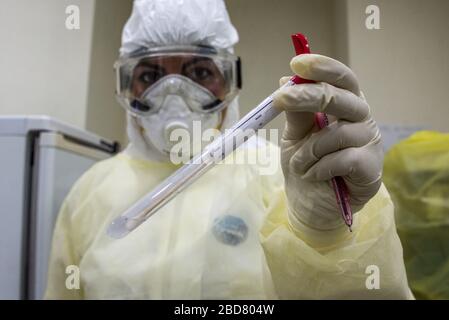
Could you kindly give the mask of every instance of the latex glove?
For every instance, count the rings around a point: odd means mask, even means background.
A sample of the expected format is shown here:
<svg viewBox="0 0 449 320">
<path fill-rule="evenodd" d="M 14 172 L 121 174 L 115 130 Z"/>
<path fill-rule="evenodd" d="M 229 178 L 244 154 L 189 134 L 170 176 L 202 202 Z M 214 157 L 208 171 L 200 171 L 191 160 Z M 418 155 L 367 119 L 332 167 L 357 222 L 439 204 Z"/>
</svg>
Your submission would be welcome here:
<svg viewBox="0 0 449 320">
<path fill-rule="evenodd" d="M 281 162 L 284 175 L 289 206 L 289 219 L 293 227 L 301 228 L 308 227 L 318 230 L 335 230 L 345 225 L 330 181 L 333 176 L 342 176 L 347 184 L 350 195 L 350 203 L 354 213 L 361 209 L 377 192 L 381 185 L 381 177 L 383 154 L 379 130 L 370 113 L 370 109 L 361 92 L 355 74 L 345 65 L 328 57 L 312 54 L 305 54 L 293 58 L 290 65 L 293 72 L 303 78 L 316 81 L 316 84 L 303 84 L 282 88 L 274 97 L 274 106 L 285 110 L 287 119 L 281 142 Z M 331 123 L 328 127 L 319 130 L 314 121 L 314 112 L 326 112 Z M 281 84 L 285 83 L 290 77 L 281 78 Z"/>
</svg>

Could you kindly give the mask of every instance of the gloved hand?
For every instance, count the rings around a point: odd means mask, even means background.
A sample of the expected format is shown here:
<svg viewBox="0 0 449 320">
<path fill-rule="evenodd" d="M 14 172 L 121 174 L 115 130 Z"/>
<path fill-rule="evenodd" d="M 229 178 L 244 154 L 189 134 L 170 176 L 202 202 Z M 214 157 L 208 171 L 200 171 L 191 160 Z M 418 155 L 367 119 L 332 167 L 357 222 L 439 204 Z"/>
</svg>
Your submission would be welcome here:
<svg viewBox="0 0 449 320">
<path fill-rule="evenodd" d="M 314 54 L 303 54 L 293 58 L 290 65 L 294 73 L 305 79 L 314 80 L 316 84 L 303 84 L 283 88 L 274 95 L 274 106 L 285 110 L 287 119 L 281 141 L 281 162 L 284 175 L 289 208 L 289 220 L 293 227 L 302 228 L 307 227 L 317 230 L 336 230 L 344 225 L 330 179 L 335 176 L 343 176 L 350 193 L 350 203 L 354 213 L 360 210 L 377 192 L 381 185 L 383 154 L 379 130 L 371 116 L 370 109 L 361 92 L 355 75 L 347 66 L 331 58 Z M 319 130 L 314 121 L 314 112 L 325 112 L 329 116 L 330 126 Z M 284 83 L 291 77 L 283 77 L 280 82 Z"/>
</svg>

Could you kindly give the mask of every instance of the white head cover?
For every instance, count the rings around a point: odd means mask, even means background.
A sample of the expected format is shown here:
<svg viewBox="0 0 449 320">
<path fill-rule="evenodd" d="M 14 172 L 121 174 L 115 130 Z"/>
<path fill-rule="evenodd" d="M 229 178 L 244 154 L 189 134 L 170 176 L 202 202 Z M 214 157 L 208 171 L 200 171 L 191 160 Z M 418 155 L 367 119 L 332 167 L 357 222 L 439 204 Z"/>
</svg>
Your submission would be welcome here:
<svg viewBox="0 0 449 320">
<path fill-rule="evenodd" d="M 216 48 L 223 49 L 233 52 L 233 47 L 238 41 L 238 34 L 230 20 L 223 0 L 135 0 L 132 13 L 123 30 L 122 37 L 122 45 L 120 49 L 120 55 L 125 56 L 148 48 L 175 45 L 208 45 Z M 127 130 L 130 143 L 125 152 L 132 156 L 157 161 L 168 161 L 165 157 L 161 156 L 158 151 L 146 143 L 142 136 L 142 131 L 136 123 L 132 116 L 128 114 L 128 126 Z M 239 109 L 236 97 L 227 108 L 222 128 L 228 128 L 239 119 Z"/>
<path fill-rule="evenodd" d="M 132 13 L 125 26 L 122 36 L 122 46 L 120 50 L 121 55 L 129 54 L 145 48 L 174 45 L 194 45 L 199 44 L 212 46 L 216 48 L 232 50 L 233 46 L 238 42 L 238 35 L 228 16 L 224 2 L 220 0 L 135 0 Z"/>
</svg>

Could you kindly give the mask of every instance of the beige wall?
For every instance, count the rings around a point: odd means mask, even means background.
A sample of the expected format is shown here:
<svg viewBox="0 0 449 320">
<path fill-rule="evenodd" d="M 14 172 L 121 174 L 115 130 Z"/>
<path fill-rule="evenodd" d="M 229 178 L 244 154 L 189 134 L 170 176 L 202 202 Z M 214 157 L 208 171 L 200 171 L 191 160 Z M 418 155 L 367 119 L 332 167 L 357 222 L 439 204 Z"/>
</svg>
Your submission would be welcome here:
<svg viewBox="0 0 449 320">
<path fill-rule="evenodd" d="M 378 122 L 408 125 L 421 125 L 434 130 L 449 131 L 449 106 L 448 102 L 449 82 L 449 0 L 346 0 L 347 31 L 348 57 L 349 63 L 357 74 L 364 91 Z M 381 30 L 366 30 L 365 25 L 365 7 L 370 4 L 376 4 L 380 7 Z"/>
<path fill-rule="evenodd" d="M 295 53 L 290 38 L 291 33 L 302 32 L 309 37 L 311 48 L 315 52 L 327 55 L 334 55 L 334 48 L 332 35 L 333 25 L 333 19 L 332 2 L 325 0 L 283 0 L 271 1 L 249 0 L 227 0 L 226 3 L 231 19 L 240 34 L 240 41 L 236 48 L 236 54 L 242 58 L 243 70 L 243 89 L 240 97 L 241 115 L 245 114 L 278 87 L 279 77 L 291 74 L 289 63 Z M 268 127 L 277 128 L 282 128 L 284 118 L 282 114 Z"/>
<path fill-rule="evenodd" d="M 2 42 L 0 53 L 0 68 L 1 72 L 0 83 L 0 114 L 46 114 L 81 127 L 85 126 L 87 93 L 87 79 L 89 74 L 91 39 L 94 15 L 94 2 L 89 0 L 50 0 L 40 1 L 18 0 L 1 0 L 0 5 L 0 38 Z M 67 30 L 65 26 L 66 15 L 65 8 L 71 4 L 79 5 L 81 12 L 81 29 L 74 31 Z"/>
<path fill-rule="evenodd" d="M 95 17 L 92 39 L 91 61 L 89 79 L 86 121 L 86 128 L 99 134 L 106 137 L 112 138 L 121 142 L 123 147 L 126 142 L 126 129 L 125 111 L 118 103 L 115 98 L 115 74 L 113 70 L 113 65 L 119 54 L 118 50 L 121 43 L 121 35 L 122 29 L 132 10 L 132 1 L 126 0 L 96 0 Z"/>
<path fill-rule="evenodd" d="M 0 53 L 0 68 L 2 76 L 0 78 L 0 115 L 25 114 L 45 114 L 123 143 L 125 139 L 125 119 L 123 110 L 114 99 L 114 82 L 113 63 L 117 57 L 120 44 L 121 30 L 131 11 L 131 0 L 45 0 L 38 1 L 26 0 L 2 0 L 0 4 L 0 38 L 3 44 Z M 80 9 L 80 30 L 68 30 L 65 26 L 66 15 L 65 10 L 68 5 L 78 5 Z"/>
</svg>

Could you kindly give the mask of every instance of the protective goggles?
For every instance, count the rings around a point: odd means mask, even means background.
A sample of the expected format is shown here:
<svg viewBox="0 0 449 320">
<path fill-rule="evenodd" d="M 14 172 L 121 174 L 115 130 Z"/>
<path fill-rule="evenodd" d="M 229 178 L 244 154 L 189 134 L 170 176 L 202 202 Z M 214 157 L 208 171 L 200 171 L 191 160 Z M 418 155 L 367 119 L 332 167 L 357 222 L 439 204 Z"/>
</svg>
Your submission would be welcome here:
<svg viewBox="0 0 449 320">
<path fill-rule="evenodd" d="M 142 116 L 148 116 L 159 112 L 161 101 L 166 94 L 178 94 L 190 101 L 189 106 L 196 112 L 206 113 L 219 111 L 227 105 L 237 94 L 241 86 L 241 72 L 240 59 L 226 51 L 204 46 L 175 46 L 149 49 L 117 60 L 114 66 L 117 80 L 116 87 L 117 97 L 121 105 L 134 114 Z"/>
</svg>

